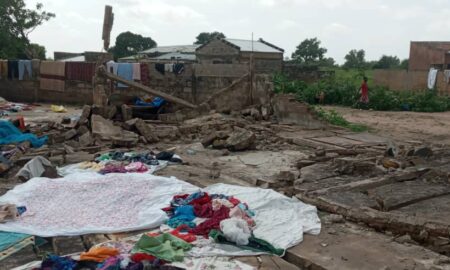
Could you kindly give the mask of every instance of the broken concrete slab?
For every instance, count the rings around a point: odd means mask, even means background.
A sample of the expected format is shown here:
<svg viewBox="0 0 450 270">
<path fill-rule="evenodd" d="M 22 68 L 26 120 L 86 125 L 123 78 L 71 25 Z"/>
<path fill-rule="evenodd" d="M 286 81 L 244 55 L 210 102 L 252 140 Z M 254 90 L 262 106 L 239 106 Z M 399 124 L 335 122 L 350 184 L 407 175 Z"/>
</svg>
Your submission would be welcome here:
<svg viewBox="0 0 450 270">
<path fill-rule="evenodd" d="M 298 266 L 304 269 L 312 269 L 358 270 L 363 269 L 371 270 L 392 269 L 450 269 L 450 264 L 447 262 L 440 261 L 446 257 L 419 246 L 402 244 L 395 242 L 388 236 L 368 230 L 365 228 L 351 223 L 339 224 L 334 223 L 330 225 L 323 226 L 320 236 L 305 235 L 302 243 L 288 250 L 284 258 L 289 262 Z"/>
<path fill-rule="evenodd" d="M 77 135 L 77 131 L 75 129 L 71 129 L 65 133 L 64 132 L 64 136 L 63 134 L 65 140 L 69 140 L 73 138 Z"/>
<path fill-rule="evenodd" d="M 441 184 L 428 183 L 421 180 L 415 180 L 413 181 L 408 181 L 400 183 L 394 183 L 368 190 L 368 195 L 373 198 L 379 203 L 382 210 L 387 211 L 397 209 L 404 206 L 427 199 L 443 195 L 450 194 L 450 186 Z"/>
<path fill-rule="evenodd" d="M 114 137 L 120 136 L 123 130 L 119 127 L 114 125 L 112 121 L 104 119 L 102 116 L 95 114 L 91 117 L 92 132 L 93 136 L 98 138 L 102 140 L 111 140 L 113 136 Z"/>
<path fill-rule="evenodd" d="M 94 140 L 91 133 L 89 132 L 87 132 L 80 136 L 78 140 L 79 140 L 79 143 L 80 147 L 84 147 L 91 146 L 94 142 Z"/>
<path fill-rule="evenodd" d="M 153 128 L 142 120 L 143 119 L 137 119 L 135 123 L 135 126 L 138 131 L 149 143 L 153 143 L 159 141 L 158 137 L 153 133 L 154 128 Z"/>
<path fill-rule="evenodd" d="M 251 131 L 244 129 L 239 128 L 235 128 L 235 130 L 226 141 L 225 147 L 229 150 L 232 151 L 241 151 L 249 149 L 253 147 L 254 146 L 255 138 L 255 134 Z"/>
</svg>

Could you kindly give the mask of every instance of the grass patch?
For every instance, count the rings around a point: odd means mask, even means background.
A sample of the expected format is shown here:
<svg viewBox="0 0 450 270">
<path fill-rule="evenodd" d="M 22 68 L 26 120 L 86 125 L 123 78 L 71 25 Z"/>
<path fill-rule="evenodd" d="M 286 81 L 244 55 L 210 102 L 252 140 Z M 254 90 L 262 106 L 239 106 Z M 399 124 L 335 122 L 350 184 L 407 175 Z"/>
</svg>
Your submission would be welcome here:
<svg viewBox="0 0 450 270">
<path fill-rule="evenodd" d="M 346 128 L 354 132 L 364 132 L 369 130 L 369 127 L 365 125 L 361 124 L 352 123 L 347 120 L 340 114 L 334 110 L 324 110 L 323 108 L 319 107 L 314 107 L 314 110 L 319 118 L 329 123 L 330 124 Z"/>
</svg>

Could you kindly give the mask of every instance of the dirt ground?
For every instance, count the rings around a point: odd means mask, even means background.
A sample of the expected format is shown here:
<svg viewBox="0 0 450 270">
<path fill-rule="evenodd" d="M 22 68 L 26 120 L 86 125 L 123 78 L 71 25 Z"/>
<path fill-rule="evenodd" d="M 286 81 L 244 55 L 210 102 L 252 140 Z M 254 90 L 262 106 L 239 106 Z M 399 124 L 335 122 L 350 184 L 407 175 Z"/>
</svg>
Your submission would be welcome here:
<svg viewBox="0 0 450 270">
<path fill-rule="evenodd" d="M 434 113 L 406 112 L 375 111 L 354 109 L 346 107 L 326 106 L 325 108 L 335 110 L 344 116 L 344 118 L 351 122 L 368 125 L 375 133 L 392 139 L 398 141 L 422 141 L 433 144 L 450 144 L 450 138 L 449 134 L 450 128 L 450 112 Z"/>
</svg>

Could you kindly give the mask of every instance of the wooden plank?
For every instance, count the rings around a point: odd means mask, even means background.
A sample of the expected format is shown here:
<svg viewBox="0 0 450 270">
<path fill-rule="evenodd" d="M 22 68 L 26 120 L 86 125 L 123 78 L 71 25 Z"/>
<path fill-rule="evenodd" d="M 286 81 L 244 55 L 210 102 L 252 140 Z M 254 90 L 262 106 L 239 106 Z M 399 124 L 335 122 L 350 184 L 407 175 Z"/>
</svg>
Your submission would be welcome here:
<svg viewBox="0 0 450 270">
<path fill-rule="evenodd" d="M 312 140 L 337 146 L 342 147 L 349 147 L 359 145 L 363 145 L 363 143 L 358 141 L 337 136 L 334 136 L 330 137 L 321 137 L 309 138 Z"/>
</svg>

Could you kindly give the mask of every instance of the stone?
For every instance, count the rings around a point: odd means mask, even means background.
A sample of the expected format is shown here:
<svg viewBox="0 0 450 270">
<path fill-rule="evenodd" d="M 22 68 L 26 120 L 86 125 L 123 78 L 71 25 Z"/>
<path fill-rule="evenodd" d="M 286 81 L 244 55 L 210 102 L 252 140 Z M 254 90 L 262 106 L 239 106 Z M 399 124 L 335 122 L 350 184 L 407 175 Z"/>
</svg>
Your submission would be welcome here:
<svg viewBox="0 0 450 270">
<path fill-rule="evenodd" d="M 90 161 L 94 160 L 94 154 L 90 154 L 87 152 L 77 152 L 75 153 L 66 155 L 65 158 L 65 162 L 68 164 L 72 164 L 86 161 Z"/>
<path fill-rule="evenodd" d="M 89 128 L 85 125 L 80 126 L 77 130 L 77 134 L 79 135 L 82 135 L 88 132 L 90 132 Z"/>
<path fill-rule="evenodd" d="M 239 128 L 235 128 L 235 130 L 226 141 L 226 148 L 230 150 L 231 151 L 241 151 L 246 150 L 253 147 L 255 142 L 256 137 L 254 133 L 251 131 L 244 129 Z"/>
<path fill-rule="evenodd" d="M 150 126 L 141 119 L 138 119 L 135 124 L 135 126 L 139 133 L 150 143 L 158 142 L 158 138 L 157 136 L 153 134 L 152 129 Z"/>
<path fill-rule="evenodd" d="M 124 103 L 121 107 L 122 120 L 124 121 L 124 122 L 132 119 L 132 108 L 125 104 Z"/>
<path fill-rule="evenodd" d="M 211 145 L 212 145 L 214 141 L 218 138 L 216 133 L 215 132 L 205 137 L 201 142 L 202 146 L 206 148 Z"/>
<path fill-rule="evenodd" d="M 387 158 L 383 158 L 381 161 L 381 165 L 382 163 L 383 167 L 388 168 L 393 168 L 397 169 L 400 168 L 400 164 L 396 161 L 392 159 Z"/>
<path fill-rule="evenodd" d="M 69 140 L 73 138 L 77 135 L 77 131 L 75 129 L 71 129 L 65 133 L 64 133 L 63 137 L 64 135 L 65 140 Z"/>
<path fill-rule="evenodd" d="M 395 241 L 402 244 L 408 243 L 409 244 L 417 244 L 417 242 L 413 240 L 409 234 L 405 234 L 405 235 L 395 238 L 394 241 Z"/>
<path fill-rule="evenodd" d="M 79 126 L 83 125 L 88 124 L 88 120 L 91 114 L 92 108 L 91 110 L 91 106 L 87 105 L 84 105 L 82 111 L 81 116 L 80 114 L 80 119 L 78 120 L 78 124 Z"/>
<path fill-rule="evenodd" d="M 230 131 L 226 131 L 222 130 L 223 131 L 218 131 L 216 132 L 216 136 L 220 139 L 227 139 L 230 135 Z"/>
<path fill-rule="evenodd" d="M 223 140 L 218 139 L 214 140 L 214 141 L 212 145 L 213 148 L 218 149 L 224 149 L 226 146 L 226 140 Z"/>
<path fill-rule="evenodd" d="M 323 217 L 322 216 L 322 221 L 326 224 L 340 223 L 344 223 L 345 221 L 344 217 L 341 215 L 334 214 L 330 214 Z"/>
<path fill-rule="evenodd" d="M 104 108 L 104 117 L 107 119 L 113 119 L 117 112 L 117 107 L 113 105 L 109 106 L 108 106 Z"/>
<path fill-rule="evenodd" d="M 139 118 L 133 118 L 135 119 L 131 119 L 126 121 L 122 124 L 123 128 L 130 131 L 134 129 L 137 121 L 138 121 Z"/>
<path fill-rule="evenodd" d="M 90 146 L 92 145 L 94 141 L 90 132 L 86 132 L 88 133 L 85 133 L 81 136 L 79 138 L 79 143 L 81 147 L 85 147 Z"/>
<path fill-rule="evenodd" d="M 111 140 L 113 136 L 114 137 L 120 136 L 123 130 L 119 127 L 114 125 L 112 121 L 104 119 L 102 116 L 95 114 L 91 116 L 92 133 L 94 137 L 97 137 L 102 140 Z"/>
<path fill-rule="evenodd" d="M 280 171 L 276 176 L 276 180 L 288 182 L 293 182 L 297 179 L 299 178 L 300 173 L 299 171 L 285 170 L 284 171 Z"/>
<path fill-rule="evenodd" d="M 421 148 L 416 148 L 413 155 L 425 158 L 431 157 L 433 154 L 433 152 L 431 148 L 427 147 L 419 147 Z"/>
</svg>

